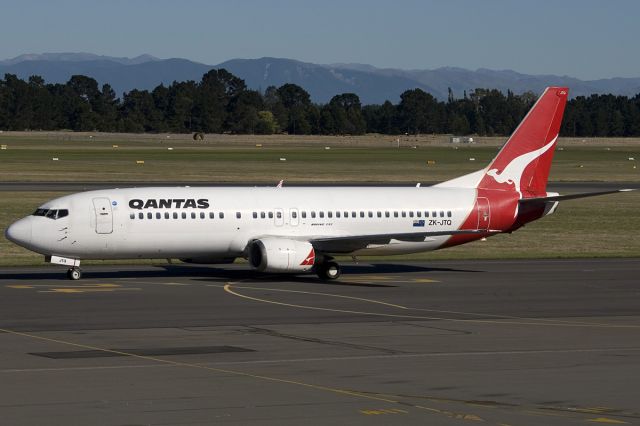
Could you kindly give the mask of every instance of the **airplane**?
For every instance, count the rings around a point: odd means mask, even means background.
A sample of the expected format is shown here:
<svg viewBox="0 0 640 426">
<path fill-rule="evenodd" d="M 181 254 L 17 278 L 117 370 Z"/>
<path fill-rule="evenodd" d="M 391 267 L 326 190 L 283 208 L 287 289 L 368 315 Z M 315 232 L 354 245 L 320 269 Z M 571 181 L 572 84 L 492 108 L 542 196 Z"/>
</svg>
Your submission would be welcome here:
<svg viewBox="0 0 640 426">
<path fill-rule="evenodd" d="M 564 200 L 629 191 L 625 189 L 565 195 L 545 191 L 568 94 L 567 87 L 547 87 L 543 93 L 489 165 L 483 169 L 433 186 L 397 187 L 282 187 L 165 187 L 131 188 L 89 191 L 65 196 L 43 203 L 33 214 L 11 224 L 4 234 L 10 241 L 45 256 L 45 261 L 68 266 L 67 277 L 73 280 L 81 279 L 80 261 L 90 259 L 179 259 L 185 262 L 205 264 L 229 263 L 242 256 L 256 271 L 279 273 L 304 273 L 314 271 L 323 280 L 335 280 L 341 276 L 341 267 L 333 257 L 340 255 L 356 256 L 404 254 L 447 248 L 503 233 L 510 233 L 530 222 L 555 212 L 559 202 Z"/>
</svg>

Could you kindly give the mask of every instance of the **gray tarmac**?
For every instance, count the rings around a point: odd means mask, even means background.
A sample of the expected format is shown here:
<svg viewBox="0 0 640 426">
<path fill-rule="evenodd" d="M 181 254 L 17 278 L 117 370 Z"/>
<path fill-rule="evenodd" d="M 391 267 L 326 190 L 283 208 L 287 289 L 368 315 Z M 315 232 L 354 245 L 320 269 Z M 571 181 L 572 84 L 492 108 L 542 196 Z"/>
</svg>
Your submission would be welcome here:
<svg viewBox="0 0 640 426">
<path fill-rule="evenodd" d="M 478 422 L 495 425 L 640 424 L 640 260 L 633 259 L 400 262 L 345 264 L 342 278 L 326 284 L 311 275 L 292 276 L 256 274 L 241 264 L 214 267 L 182 265 L 134 266 L 89 266 L 80 282 L 66 281 L 64 270 L 56 267 L 0 268 L 0 424 L 17 425 L 132 425 L 265 424 L 269 425 L 330 424 L 422 424 L 451 425 Z"/>
</svg>

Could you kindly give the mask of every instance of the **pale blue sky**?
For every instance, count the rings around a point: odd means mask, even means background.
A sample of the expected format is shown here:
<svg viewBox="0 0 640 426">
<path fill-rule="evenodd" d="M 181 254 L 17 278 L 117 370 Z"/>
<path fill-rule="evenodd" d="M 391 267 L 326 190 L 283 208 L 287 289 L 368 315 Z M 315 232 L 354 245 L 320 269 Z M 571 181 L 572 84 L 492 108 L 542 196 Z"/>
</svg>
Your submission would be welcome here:
<svg viewBox="0 0 640 426">
<path fill-rule="evenodd" d="M 640 0 L 538 0 L 534 1 L 500 0 L 407 0 L 403 1 L 375 0 L 242 0 L 228 1 L 184 0 L 104 0 L 10 1 L 0 0 L 0 60 L 26 53 L 81 51 L 116 56 L 135 56 L 145 52 L 162 58 L 181 57 L 213 65 L 232 58 L 283 57 L 318 63 L 351 62 L 366 63 L 381 67 L 412 68 L 434 68 L 442 66 L 457 66 L 467 68 L 511 69 L 525 73 L 569 75 L 585 79 L 615 77 L 640 77 Z"/>
</svg>

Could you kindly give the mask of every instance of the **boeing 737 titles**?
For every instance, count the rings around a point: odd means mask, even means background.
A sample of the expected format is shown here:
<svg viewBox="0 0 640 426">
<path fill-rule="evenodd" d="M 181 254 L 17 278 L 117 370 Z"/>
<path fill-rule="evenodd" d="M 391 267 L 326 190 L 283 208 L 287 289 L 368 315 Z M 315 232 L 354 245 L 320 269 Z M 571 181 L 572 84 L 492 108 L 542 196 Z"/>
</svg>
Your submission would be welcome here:
<svg viewBox="0 0 640 426">
<path fill-rule="evenodd" d="M 547 181 L 569 90 L 563 87 L 548 87 L 490 164 L 482 170 L 429 187 L 285 187 L 209 188 L 167 187 L 115 189 L 84 192 L 57 198 L 42 205 L 31 215 L 15 222 L 6 231 L 6 237 L 14 243 L 45 256 L 47 262 L 68 266 L 68 278 L 76 280 L 81 277 L 80 262 L 85 259 L 104 259 L 175 258 L 194 263 L 228 263 L 239 257 L 247 258 L 252 267 L 263 272 L 302 273 L 314 270 L 322 279 L 337 279 L 342 271 L 333 258 L 337 255 L 385 255 L 421 252 L 454 246 L 505 232 L 510 233 L 527 223 L 553 213 L 561 200 L 625 191 L 621 190 L 567 195 L 546 192 Z"/>
</svg>

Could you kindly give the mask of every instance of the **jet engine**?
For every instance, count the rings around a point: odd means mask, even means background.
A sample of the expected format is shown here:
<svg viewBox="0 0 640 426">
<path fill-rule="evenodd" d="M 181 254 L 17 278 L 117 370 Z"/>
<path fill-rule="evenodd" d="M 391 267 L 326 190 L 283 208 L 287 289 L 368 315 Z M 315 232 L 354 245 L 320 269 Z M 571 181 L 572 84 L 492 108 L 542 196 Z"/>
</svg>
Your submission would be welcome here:
<svg viewBox="0 0 640 426">
<path fill-rule="evenodd" d="M 266 237 L 266 238 L 255 240 L 250 243 L 248 247 L 248 259 L 251 266 L 261 272 L 274 272 L 278 273 L 289 272 L 305 272 L 310 270 L 314 266 L 315 258 L 315 252 L 312 245 L 308 242 L 274 237 Z"/>
</svg>

